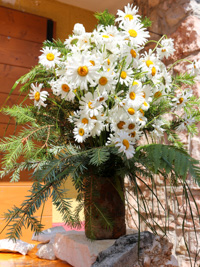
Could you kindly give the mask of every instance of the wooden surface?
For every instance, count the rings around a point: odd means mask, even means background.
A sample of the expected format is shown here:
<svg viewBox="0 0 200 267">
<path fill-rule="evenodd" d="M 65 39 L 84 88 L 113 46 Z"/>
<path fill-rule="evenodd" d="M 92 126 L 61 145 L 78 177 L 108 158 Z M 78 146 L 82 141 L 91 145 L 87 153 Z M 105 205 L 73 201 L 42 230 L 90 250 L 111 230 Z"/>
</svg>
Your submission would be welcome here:
<svg viewBox="0 0 200 267">
<path fill-rule="evenodd" d="M 40 51 L 44 40 L 46 40 L 47 32 L 47 19 L 42 17 L 13 10 L 8 8 L 0 7 L 0 109 L 7 98 L 10 91 L 16 80 L 20 78 L 24 74 L 28 73 L 30 69 L 38 63 L 38 57 L 41 53 Z M 29 193 L 32 183 L 30 179 L 30 174 L 26 172 L 23 172 L 21 181 L 17 183 L 9 183 L 10 179 L 7 177 L 0 180 L 0 231 L 4 228 L 5 224 L 3 213 L 10 209 L 15 205 L 19 207 Z M 0 137 L 3 137 L 6 129 L 7 129 L 6 136 L 13 134 L 15 129 L 14 120 L 9 120 L 9 117 L 4 115 L 1 112 L 0 117 Z M 46 229 L 52 227 L 52 204 L 50 199 L 45 204 L 42 222 Z M 6 103 L 6 105 L 12 106 L 14 104 L 18 104 L 22 102 L 25 96 L 19 96 L 18 88 L 13 93 Z M 22 230 L 22 240 L 30 243 L 33 232 L 29 229 Z M 36 213 L 36 218 L 40 219 L 42 208 Z M 6 237 L 6 230 L 0 236 L 1 239 Z M 25 266 L 20 264 L 11 266 Z M 0 265 L 1 266 L 10 266 L 8 265 Z M 19 126 L 16 130 L 19 131 Z M 0 154 L 0 159 L 3 157 Z"/>
<path fill-rule="evenodd" d="M 0 35 L 0 62 L 4 64 L 10 63 L 8 64 L 11 65 L 25 67 L 30 68 L 35 65 L 38 61 L 38 57 L 41 53 L 40 50 L 41 48 L 41 44 L 34 42 L 17 39 L 12 37 L 8 37 Z"/>
<path fill-rule="evenodd" d="M 36 255 L 37 250 L 36 246 L 25 256 L 24 256 L 18 253 L 0 253 L 0 267 L 26 267 L 30 266 L 35 267 L 72 267 L 68 263 L 60 260 L 49 260 L 39 259 Z M 37 243 L 35 242 L 35 244 L 39 244 Z"/>
<path fill-rule="evenodd" d="M 20 39 L 37 42 L 41 44 L 46 38 L 47 23 L 47 19 L 39 16 L 29 14 L 11 9 L 2 7 L 0 7 L 0 33 L 1 35 L 10 36 Z"/>
</svg>

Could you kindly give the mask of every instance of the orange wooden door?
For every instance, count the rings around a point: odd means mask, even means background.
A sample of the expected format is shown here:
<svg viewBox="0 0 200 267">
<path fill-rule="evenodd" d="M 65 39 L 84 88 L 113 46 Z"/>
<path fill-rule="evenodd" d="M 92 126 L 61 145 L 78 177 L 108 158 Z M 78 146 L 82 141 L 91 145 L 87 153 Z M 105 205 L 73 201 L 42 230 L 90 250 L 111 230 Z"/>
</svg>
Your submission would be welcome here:
<svg viewBox="0 0 200 267">
<path fill-rule="evenodd" d="M 43 41 L 50 35 L 54 38 L 52 28 L 48 31 L 50 25 L 52 25 L 52 21 L 42 17 L 13 10 L 8 8 L 0 7 L 0 108 L 3 105 L 15 81 L 23 75 L 27 73 L 32 67 L 38 63 L 38 58 Z M 5 222 L 3 219 L 3 214 L 14 205 L 19 206 L 23 201 L 27 195 L 32 183 L 30 179 L 30 173 L 24 172 L 20 181 L 16 183 L 10 183 L 9 177 L 0 180 L 0 231 L 4 228 Z M 7 128 L 6 135 L 7 136 L 14 133 L 15 126 L 13 120 L 9 121 L 9 117 L 2 114 L 0 114 L 0 138 L 2 138 Z M 50 199 L 44 207 L 42 223 L 48 228 L 52 226 L 52 204 Z M 19 96 L 18 87 L 10 97 L 6 104 L 11 106 L 16 103 L 19 103 L 23 100 L 24 96 Z M 22 231 L 23 234 L 21 239 L 24 241 L 30 242 L 32 234 L 31 229 L 26 229 Z M 41 209 L 36 213 L 36 217 L 39 219 L 41 215 L 42 209 Z M 6 238 L 6 233 L 5 231 L 1 234 L 0 239 Z"/>
</svg>

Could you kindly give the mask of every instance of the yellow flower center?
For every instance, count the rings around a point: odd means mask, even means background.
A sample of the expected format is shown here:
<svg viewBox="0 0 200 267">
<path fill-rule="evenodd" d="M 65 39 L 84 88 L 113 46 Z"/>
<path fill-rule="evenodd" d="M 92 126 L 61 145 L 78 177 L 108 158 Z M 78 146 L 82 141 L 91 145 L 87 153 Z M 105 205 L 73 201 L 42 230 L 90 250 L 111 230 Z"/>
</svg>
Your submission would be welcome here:
<svg viewBox="0 0 200 267">
<path fill-rule="evenodd" d="M 61 87 L 64 92 L 69 92 L 70 88 L 67 84 L 62 84 L 62 86 Z"/>
<path fill-rule="evenodd" d="M 117 127 L 120 129 L 123 129 L 123 127 L 125 124 L 125 122 L 123 121 L 119 121 L 121 122 L 117 123 Z"/>
<path fill-rule="evenodd" d="M 88 124 L 88 122 L 89 122 L 87 118 L 83 118 L 82 121 L 83 124 Z"/>
<path fill-rule="evenodd" d="M 131 48 L 130 53 L 133 58 L 136 58 L 137 54 L 135 50 L 132 49 Z"/>
<path fill-rule="evenodd" d="M 87 75 L 89 71 L 87 66 L 80 66 L 77 71 L 80 76 L 86 76 Z"/>
<path fill-rule="evenodd" d="M 178 105 L 182 103 L 184 99 L 181 97 L 180 99 L 179 97 L 179 101 Z"/>
<path fill-rule="evenodd" d="M 128 74 L 124 71 L 121 72 L 121 77 L 122 79 L 126 79 L 127 75 Z"/>
<path fill-rule="evenodd" d="M 146 96 L 145 92 L 143 92 L 143 98 L 147 97 Z"/>
<path fill-rule="evenodd" d="M 142 104 L 144 104 L 144 106 L 148 107 L 148 105 L 146 101 Z"/>
<path fill-rule="evenodd" d="M 152 64 L 154 63 L 150 60 L 147 60 L 146 63 L 147 68 L 148 67 Z"/>
<path fill-rule="evenodd" d="M 165 52 L 166 52 L 166 49 L 163 49 L 160 51 Z"/>
<path fill-rule="evenodd" d="M 130 145 L 128 140 L 127 139 L 123 139 L 123 143 L 122 141 L 123 145 L 126 147 L 126 151 L 128 149 Z"/>
<path fill-rule="evenodd" d="M 156 72 L 156 68 L 154 67 L 152 67 L 152 72 L 151 70 L 152 76 L 155 76 Z"/>
<path fill-rule="evenodd" d="M 155 93 L 154 96 L 156 98 L 158 98 L 162 96 L 162 92 L 160 91 L 159 91 Z"/>
<path fill-rule="evenodd" d="M 99 84 L 103 86 L 107 84 L 108 81 L 106 77 L 104 77 L 104 76 L 99 79 Z"/>
<path fill-rule="evenodd" d="M 34 96 L 35 100 L 38 101 L 40 100 L 40 93 L 38 92 L 36 92 Z"/>
<path fill-rule="evenodd" d="M 134 81 L 132 84 L 133 86 L 138 85 L 138 82 Z"/>
<path fill-rule="evenodd" d="M 144 111 L 141 109 L 139 109 L 139 110 L 144 117 Z"/>
<path fill-rule="evenodd" d="M 88 107 L 91 109 L 95 108 L 93 107 L 92 106 L 92 102 L 90 100 L 88 103 Z"/>
<path fill-rule="evenodd" d="M 94 66 L 95 66 L 95 62 L 92 60 L 90 60 L 90 63 Z"/>
<path fill-rule="evenodd" d="M 110 65 L 110 59 L 107 59 L 107 64 Z"/>
<path fill-rule="evenodd" d="M 136 96 L 137 95 L 133 92 L 130 92 L 129 96 L 131 100 L 134 100 Z"/>
<path fill-rule="evenodd" d="M 131 115 L 135 114 L 135 110 L 133 108 L 129 108 L 128 111 L 129 114 Z"/>
<path fill-rule="evenodd" d="M 102 35 L 103 38 L 109 38 L 109 35 Z"/>
<path fill-rule="evenodd" d="M 136 36 L 137 38 L 137 33 L 134 29 L 130 29 L 128 32 L 130 36 L 135 38 Z"/>
<path fill-rule="evenodd" d="M 93 119 L 97 120 L 97 118 L 98 117 L 94 116 L 90 118 Z"/>
<path fill-rule="evenodd" d="M 127 17 L 129 20 L 133 20 L 133 15 L 129 14 L 127 14 L 123 17 L 126 19 Z"/>
<path fill-rule="evenodd" d="M 53 61 L 55 57 L 53 53 L 48 53 L 46 56 L 47 60 L 49 61 Z"/>
<path fill-rule="evenodd" d="M 131 130 L 135 128 L 135 124 L 133 123 L 132 123 L 128 125 L 128 129 Z"/>
<path fill-rule="evenodd" d="M 79 135 L 82 136 L 84 135 L 84 130 L 85 129 L 81 128 L 79 130 Z"/>
<path fill-rule="evenodd" d="M 136 132 L 135 131 L 131 133 L 130 135 L 133 139 L 136 135 Z"/>
</svg>

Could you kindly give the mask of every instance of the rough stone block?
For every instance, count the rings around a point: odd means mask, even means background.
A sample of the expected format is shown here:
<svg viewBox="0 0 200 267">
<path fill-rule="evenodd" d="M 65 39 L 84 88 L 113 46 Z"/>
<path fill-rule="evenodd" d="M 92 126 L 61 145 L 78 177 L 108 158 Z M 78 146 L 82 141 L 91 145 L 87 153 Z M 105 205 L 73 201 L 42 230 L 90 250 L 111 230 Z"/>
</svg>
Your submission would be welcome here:
<svg viewBox="0 0 200 267">
<path fill-rule="evenodd" d="M 39 246 L 36 246 L 39 248 L 36 254 L 39 258 L 51 260 L 55 260 L 56 258 L 54 251 L 54 246 L 52 242 L 48 242 L 50 243 L 43 244 L 39 244 Z"/>
<path fill-rule="evenodd" d="M 84 232 L 76 232 L 76 234 L 62 234 L 58 233 L 55 238 L 54 243 L 54 251 L 57 258 L 59 259 L 67 262 L 73 266 L 78 267 L 91 267 L 91 266 L 95 261 L 99 252 L 100 252 L 111 246 L 116 241 L 114 240 L 104 240 L 92 241 L 87 239 Z"/>
<path fill-rule="evenodd" d="M 129 235 L 123 236 L 116 240 L 114 244 L 110 247 L 99 254 L 96 261 L 92 266 L 93 267 L 122 267 L 120 266 L 132 267 L 135 262 L 137 262 L 138 258 L 138 234 L 133 234 L 135 235 Z M 140 248 L 145 246 L 146 245 L 152 245 L 154 237 L 154 235 L 149 232 L 142 232 L 140 238 Z"/>
<path fill-rule="evenodd" d="M 25 255 L 29 252 L 28 251 L 34 248 L 34 245 L 24 242 L 20 240 L 18 240 L 15 242 L 11 240 L 7 239 L 3 239 L 1 240 L 0 241 L 0 251 L 2 251 L 17 252 L 23 255 Z"/>
</svg>

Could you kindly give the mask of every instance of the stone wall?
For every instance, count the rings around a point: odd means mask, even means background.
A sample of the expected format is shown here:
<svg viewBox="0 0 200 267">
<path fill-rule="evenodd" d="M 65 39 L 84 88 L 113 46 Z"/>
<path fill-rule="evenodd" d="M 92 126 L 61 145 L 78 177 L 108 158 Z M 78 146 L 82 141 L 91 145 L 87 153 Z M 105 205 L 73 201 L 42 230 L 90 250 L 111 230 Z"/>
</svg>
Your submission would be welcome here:
<svg viewBox="0 0 200 267">
<path fill-rule="evenodd" d="M 155 176 L 157 194 L 165 209 L 159 204 L 155 196 L 152 195 L 146 186 L 142 182 L 137 181 L 141 188 L 144 196 L 148 204 L 148 210 L 141 209 L 142 215 L 145 216 L 147 210 L 150 224 L 154 224 L 157 230 L 161 233 L 158 227 L 168 226 L 168 235 L 170 240 L 174 245 L 174 254 L 178 259 L 180 267 L 190 266 L 190 262 L 185 244 L 186 240 L 188 243 L 188 248 L 193 262 L 198 249 L 200 253 L 200 225 L 198 215 L 195 204 L 191 196 L 191 208 L 193 212 L 196 230 L 198 237 L 196 238 L 194 230 L 193 221 L 190 212 L 190 206 L 186 202 L 182 186 L 179 184 L 173 188 L 169 181 L 165 182 L 163 177 Z M 174 61 L 185 58 L 189 60 L 200 59 L 200 0 L 134 0 L 134 5 L 139 6 L 140 14 L 149 17 L 153 22 L 151 29 L 150 27 L 151 39 L 158 40 L 164 34 L 174 39 L 175 47 L 176 51 L 172 59 Z M 187 144 L 189 153 L 195 158 L 200 160 L 200 135 L 193 137 L 184 134 L 180 137 Z M 127 220 L 129 228 L 135 228 L 138 223 L 138 216 L 132 207 L 131 211 L 131 214 L 127 207 Z M 194 196 L 200 211 L 200 188 L 188 177 L 188 182 L 190 185 L 191 191 Z M 187 63 L 182 62 L 176 66 L 176 72 L 185 71 Z M 137 207 L 135 197 L 128 194 L 127 197 L 130 203 L 133 207 Z M 193 89 L 195 94 L 200 96 L 200 84 L 198 83 Z M 143 222 L 140 230 L 146 230 L 147 228 Z M 182 230 L 183 225 L 184 220 L 185 242 Z M 197 257 L 198 262 L 195 266 L 200 266 L 200 257 Z M 151 180 L 145 181 L 148 185 L 152 186 Z M 153 213 L 155 217 L 155 222 L 150 218 Z M 127 190 L 132 186 L 127 183 Z M 177 199 L 172 191 L 175 190 Z M 164 220 L 167 216 L 168 220 Z M 186 212 L 186 217 L 183 216 Z"/>
</svg>

